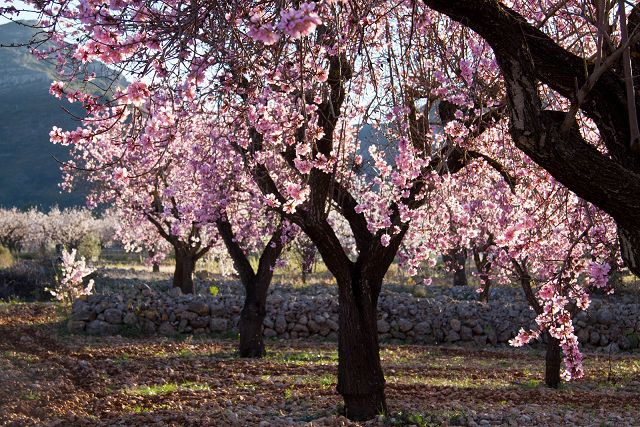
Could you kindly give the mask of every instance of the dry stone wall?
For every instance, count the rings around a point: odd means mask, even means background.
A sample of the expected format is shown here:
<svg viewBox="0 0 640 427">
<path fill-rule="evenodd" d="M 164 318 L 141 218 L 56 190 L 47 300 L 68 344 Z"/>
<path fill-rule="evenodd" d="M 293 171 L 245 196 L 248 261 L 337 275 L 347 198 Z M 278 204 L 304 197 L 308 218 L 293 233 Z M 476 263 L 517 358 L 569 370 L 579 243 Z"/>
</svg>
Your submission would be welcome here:
<svg viewBox="0 0 640 427">
<path fill-rule="evenodd" d="M 520 328 L 534 326 L 534 315 L 516 289 L 504 288 L 494 290 L 491 301 L 487 304 L 476 301 L 477 295 L 472 288 L 428 288 L 426 297 L 416 297 L 405 288 L 388 286 L 380 296 L 378 328 L 381 339 L 430 344 L 445 343 L 465 343 L 478 346 L 507 344 Z M 107 293 L 94 295 L 74 303 L 68 327 L 72 333 L 103 334 L 119 334 L 133 331 L 144 334 L 231 334 L 236 333 L 243 301 L 242 288 L 238 283 L 223 283 L 217 296 L 208 295 L 205 291 L 198 295 L 181 295 L 179 290 L 141 284 L 122 286 Z M 264 333 L 266 337 L 337 339 L 338 313 L 336 289 L 329 286 L 314 286 L 300 290 L 278 285 L 269 292 Z M 640 302 L 636 294 L 594 299 L 588 312 L 579 314 L 575 321 L 577 334 L 583 344 L 608 351 L 631 350 L 639 348 L 640 324 Z"/>
</svg>

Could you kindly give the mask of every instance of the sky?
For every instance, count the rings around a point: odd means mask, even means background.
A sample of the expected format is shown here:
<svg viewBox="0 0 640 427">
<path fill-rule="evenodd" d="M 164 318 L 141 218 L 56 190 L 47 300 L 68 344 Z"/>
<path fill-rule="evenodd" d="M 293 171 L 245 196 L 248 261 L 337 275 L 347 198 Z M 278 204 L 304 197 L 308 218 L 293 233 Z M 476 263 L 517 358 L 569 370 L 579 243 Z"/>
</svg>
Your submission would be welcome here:
<svg viewBox="0 0 640 427">
<path fill-rule="evenodd" d="M 11 5 L 20 10 L 25 9 L 29 9 L 31 8 L 21 1 L 0 0 L 0 7 L 5 7 Z M 19 19 L 34 19 L 38 16 L 34 13 L 30 13 L 26 12 L 20 14 Z M 10 20 L 0 15 L 0 25 L 7 23 Z"/>
</svg>

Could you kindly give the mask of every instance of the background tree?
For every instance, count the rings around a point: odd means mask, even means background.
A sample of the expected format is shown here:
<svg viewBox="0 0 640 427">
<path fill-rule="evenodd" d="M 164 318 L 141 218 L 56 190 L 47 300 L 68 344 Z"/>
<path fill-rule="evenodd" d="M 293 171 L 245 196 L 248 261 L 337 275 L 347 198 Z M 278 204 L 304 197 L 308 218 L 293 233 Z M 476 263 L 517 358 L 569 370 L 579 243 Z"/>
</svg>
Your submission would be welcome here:
<svg viewBox="0 0 640 427">
<path fill-rule="evenodd" d="M 500 1 L 486 0 L 476 2 L 424 0 L 425 5 L 448 16 L 472 30 L 491 46 L 505 83 L 511 134 L 517 147 L 522 150 L 568 188 L 605 211 L 615 219 L 625 264 L 636 274 L 640 274 L 640 239 L 638 199 L 640 162 L 637 116 L 638 110 L 633 69 L 638 67 L 634 55 L 639 46 L 640 9 L 635 5 L 628 14 L 625 2 L 585 1 L 549 1 L 541 5 L 518 1 L 508 6 Z M 597 146 L 585 139 L 576 122 L 579 111 L 595 122 L 599 137 Z M 563 98 L 571 106 L 567 109 L 557 109 L 547 103 L 549 96 Z M 460 36 L 472 38 L 472 33 Z"/>
</svg>

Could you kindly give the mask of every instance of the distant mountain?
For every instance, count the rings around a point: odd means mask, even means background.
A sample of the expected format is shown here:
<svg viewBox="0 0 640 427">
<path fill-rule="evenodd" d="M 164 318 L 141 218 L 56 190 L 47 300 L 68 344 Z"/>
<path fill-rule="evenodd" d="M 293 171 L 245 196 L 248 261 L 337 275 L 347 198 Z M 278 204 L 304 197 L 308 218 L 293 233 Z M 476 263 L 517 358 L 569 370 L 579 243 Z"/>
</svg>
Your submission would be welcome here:
<svg viewBox="0 0 640 427">
<path fill-rule="evenodd" d="M 64 129 L 74 129 L 79 126 L 79 122 L 74 116 L 81 117 L 85 114 L 81 106 L 56 99 L 48 93 L 51 82 L 57 78 L 53 65 L 36 59 L 25 47 L 8 48 L 2 47 L 0 51 L 0 206 L 16 206 L 21 208 L 36 205 L 45 208 L 56 204 L 63 207 L 75 205 L 83 205 L 86 192 L 81 190 L 70 193 L 61 193 L 58 184 L 61 180 L 60 165 L 56 159 L 63 161 L 69 158 L 68 148 L 53 144 L 49 140 L 49 132 L 54 125 Z M 28 42 L 37 30 L 15 23 L 8 23 L 0 26 L 0 45 L 18 44 Z M 92 67 L 99 72 L 109 71 L 104 65 Z"/>
</svg>

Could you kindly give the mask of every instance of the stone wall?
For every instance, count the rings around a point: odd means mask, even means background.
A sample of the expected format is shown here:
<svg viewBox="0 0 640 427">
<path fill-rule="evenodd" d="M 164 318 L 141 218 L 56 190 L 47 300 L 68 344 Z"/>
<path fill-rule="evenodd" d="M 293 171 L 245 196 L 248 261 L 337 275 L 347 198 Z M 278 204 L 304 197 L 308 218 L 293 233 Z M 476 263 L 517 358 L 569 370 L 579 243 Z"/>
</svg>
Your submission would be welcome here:
<svg viewBox="0 0 640 427">
<path fill-rule="evenodd" d="M 378 327 L 381 339 L 394 339 L 418 343 L 467 343 L 480 346 L 506 344 L 521 327 L 532 327 L 534 316 L 517 289 L 504 288 L 495 289 L 489 304 L 476 301 L 477 296 L 472 288 L 428 288 L 426 297 L 416 297 L 405 288 L 386 286 L 380 297 Z M 133 330 L 145 334 L 223 334 L 236 332 L 243 300 L 242 287 L 236 283 L 221 284 L 219 295 L 181 295 L 178 289 L 164 289 L 143 284 L 128 285 L 104 294 L 94 295 L 74 303 L 68 327 L 72 333 L 115 334 Z M 269 293 L 265 323 L 265 337 L 302 338 L 313 337 L 331 339 L 337 339 L 338 319 L 336 288 L 328 286 L 316 286 L 298 290 L 283 286 L 277 286 Z M 575 321 L 577 334 L 584 345 L 604 348 L 608 351 L 629 350 L 639 347 L 640 325 L 640 302 L 637 295 L 629 294 L 603 299 L 595 297 L 588 312 L 579 314 Z"/>
</svg>

